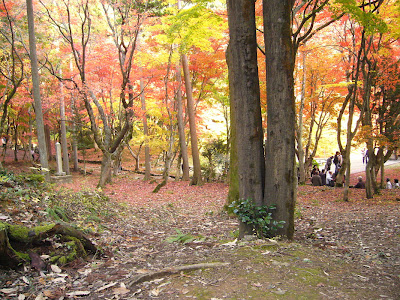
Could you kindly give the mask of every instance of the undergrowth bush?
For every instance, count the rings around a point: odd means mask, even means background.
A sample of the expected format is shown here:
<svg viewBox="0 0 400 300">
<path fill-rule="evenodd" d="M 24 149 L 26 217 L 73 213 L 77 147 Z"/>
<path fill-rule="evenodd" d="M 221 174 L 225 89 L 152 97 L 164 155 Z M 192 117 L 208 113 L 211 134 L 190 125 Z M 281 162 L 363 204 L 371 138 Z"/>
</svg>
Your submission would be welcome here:
<svg viewBox="0 0 400 300">
<path fill-rule="evenodd" d="M 282 228 L 286 221 L 279 221 L 273 220 L 272 211 L 276 209 L 275 205 L 266 206 L 268 205 L 255 205 L 251 199 L 241 200 L 237 200 L 232 202 L 229 207 L 233 209 L 233 213 L 238 216 L 239 220 L 243 223 L 249 225 L 253 229 L 253 233 L 260 238 L 267 238 L 273 236 L 273 233 L 277 231 L 279 227 Z"/>
</svg>

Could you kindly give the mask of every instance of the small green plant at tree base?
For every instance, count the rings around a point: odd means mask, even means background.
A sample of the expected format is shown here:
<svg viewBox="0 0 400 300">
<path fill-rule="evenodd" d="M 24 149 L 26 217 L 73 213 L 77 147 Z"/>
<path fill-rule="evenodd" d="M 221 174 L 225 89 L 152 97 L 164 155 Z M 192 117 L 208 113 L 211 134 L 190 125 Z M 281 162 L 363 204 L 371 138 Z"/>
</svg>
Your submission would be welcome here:
<svg viewBox="0 0 400 300">
<path fill-rule="evenodd" d="M 243 223 L 251 226 L 253 229 L 255 235 L 260 238 L 270 237 L 279 229 L 277 228 L 282 228 L 286 221 L 279 221 L 273 220 L 272 211 L 276 209 L 275 205 L 266 206 L 268 205 L 255 205 L 251 199 L 241 200 L 237 200 L 232 202 L 229 207 L 233 209 L 233 213 L 238 216 L 239 220 Z"/>
<path fill-rule="evenodd" d="M 179 229 L 175 229 L 177 233 L 177 234 L 173 236 L 167 237 L 165 241 L 169 243 L 173 243 L 176 242 L 184 244 L 189 243 L 195 240 L 199 240 L 196 237 L 190 234 L 186 234 L 182 233 Z M 200 239 L 203 240 L 204 240 L 204 238 Z"/>
</svg>

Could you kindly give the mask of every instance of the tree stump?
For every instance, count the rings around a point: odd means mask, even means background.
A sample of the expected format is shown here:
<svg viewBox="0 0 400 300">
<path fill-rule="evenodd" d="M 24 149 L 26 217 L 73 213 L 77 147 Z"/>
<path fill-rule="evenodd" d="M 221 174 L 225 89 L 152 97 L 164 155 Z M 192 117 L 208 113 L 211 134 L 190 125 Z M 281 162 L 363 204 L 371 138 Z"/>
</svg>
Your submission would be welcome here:
<svg viewBox="0 0 400 300">
<path fill-rule="evenodd" d="M 95 253 L 97 250 L 96 246 L 80 231 L 70 226 L 61 224 L 53 224 L 31 228 L 19 225 L 12 225 L 0 222 L 0 267 L 7 268 L 18 268 L 22 264 L 31 260 L 34 249 L 42 254 L 46 251 L 54 250 L 55 248 L 51 243 L 50 238 L 56 238 L 66 244 L 67 248 L 70 253 L 55 253 L 51 259 L 53 263 L 59 262 L 61 264 L 66 263 L 78 257 L 85 257 L 88 253 Z"/>
</svg>

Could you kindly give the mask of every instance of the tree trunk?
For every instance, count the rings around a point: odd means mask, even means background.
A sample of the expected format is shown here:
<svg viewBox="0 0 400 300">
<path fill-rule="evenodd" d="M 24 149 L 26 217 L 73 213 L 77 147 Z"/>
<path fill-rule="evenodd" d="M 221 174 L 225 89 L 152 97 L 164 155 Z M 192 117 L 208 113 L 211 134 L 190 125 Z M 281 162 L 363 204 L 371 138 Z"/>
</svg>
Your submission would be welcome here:
<svg viewBox="0 0 400 300">
<path fill-rule="evenodd" d="M 147 118 L 148 118 L 146 108 L 146 101 L 144 91 L 144 86 L 143 79 L 140 80 L 141 96 L 141 101 L 142 111 L 144 112 L 143 119 L 143 131 L 145 138 L 145 173 L 144 180 L 150 180 L 151 174 L 150 154 L 149 141 L 148 127 Z"/>
<path fill-rule="evenodd" d="M 258 76 L 256 32 L 255 23 L 255 2 L 251 0 L 227 0 L 228 14 L 228 20 L 230 32 L 230 38 L 227 56 L 228 60 L 230 88 L 230 94 L 231 108 L 234 115 L 231 121 L 232 130 L 231 149 L 236 156 L 237 160 L 239 199 L 250 199 L 258 206 L 263 204 L 264 168 L 263 134 L 261 114 L 259 82 Z M 243 237 L 246 234 L 251 234 L 253 229 L 250 225 L 241 224 L 239 231 L 239 237 Z M 235 160 L 231 160 L 232 166 L 237 162 Z"/>
<path fill-rule="evenodd" d="M 229 158 L 229 165 L 228 180 L 229 184 L 228 201 L 228 206 L 233 202 L 240 198 L 239 191 L 238 159 L 236 143 L 236 127 L 235 112 L 235 108 L 233 104 L 233 97 L 235 94 L 233 82 L 234 72 L 233 71 L 234 66 L 231 66 L 232 62 L 231 53 L 229 50 L 230 46 L 228 44 L 228 48 L 226 52 L 226 59 L 228 67 L 229 74 L 229 90 L 231 103 L 230 108 L 230 122 L 229 141 L 230 145 Z"/>
<path fill-rule="evenodd" d="M 294 212 L 296 196 L 295 183 L 295 174 L 294 170 L 295 162 L 295 106 L 293 73 L 294 69 L 294 54 L 291 36 L 291 18 L 292 0 L 263 0 L 264 22 L 264 36 L 266 48 L 267 114 L 266 170 L 265 183 L 265 203 L 269 205 L 276 204 L 275 220 L 285 222 L 283 228 L 278 229 L 277 234 L 292 239 L 294 234 Z"/>
<path fill-rule="evenodd" d="M 345 153 L 343 161 L 345 161 L 345 164 L 342 165 L 342 168 L 345 168 L 345 172 L 346 176 L 345 175 L 344 185 L 343 200 L 345 201 L 349 201 L 349 194 L 350 176 L 350 169 L 351 165 L 350 156 L 350 147 L 349 150 L 346 146 L 346 153 Z"/>
<path fill-rule="evenodd" d="M 192 152 L 193 166 L 193 177 L 191 181 L 191 185 L 201 185 L 202 183 L 201 173 L 200 158 L 197 135 L 195 115 L 194 108 L 194 103 L 192 93 L 192 88 L 187 57 L 184 53 L 181 57 L 184 76 L 185 82 L 187 101 L 187 110 L 189 118 L 190 132 Z"/>
<path fill-rule="evenodd" d="M 50 129 L 48 125 L 45 125 L 44 127 L 45 133 L 46 147 L 48 155 L 48 160 L 51 161 L 52 159 L 51 139 Z"/>
<path fill-rule="evenodd" d="M 18 123 L 17 125 L 15 121 L 14 126 L 14 161 L 18 161 Z"/>
<path fill-rule="evenodd" d="M 62 83 L 60 83 L 61 94 L 60 97 L 60 115 L 61 141 L 62 152 L 63 164 L 63 170 L 68 176 L 70 173 L 69 162 L 68 147 L 67 140 L 66 125 L 65 106 Z"/>
<path fill-rule="evenodd" d="M 103 151 L 103 156 L 101 166 L 101 170 L 99 182 L 97 186 L 98 187 L 102 187 L 109 183 L 111 183 L 112 175 L 112 161 L 111 154 L 104 152 Z"/>
<path fill-rule="evenodd" d="M 76 115 L 75 117 L 75 112 L 76 110 L 74 97 L 72 95 L 71 99 L 71 103 L 72 115 L 74 115 L 74 119 L 72 123 L 72 143 L 73 163 L 73 169 L 74 171 L 78 171 L 79 169 L 78 162 L 79 164 L 78 157 L 78 142 L 77 138 L 78 134 L 77 127 L 75 123 Z"/>
<path fill-rule="evenodd" d="M 305 158 L 303 146 L 303 115 L 305 100 L 306 78 L 306 54 L 304 50 L 303 54 L 303 73 L 301 87 L 301 101 L 298 115 L 297 138 L 297 142 L 298 160 L 299 166 L 298 170 L 299 174 L 299 184 L 304 185 L 306 180 L 305 163 Z"/>
<path fill-rule="evenodd" d="M 36 48 L 36 44 L 34 24 L 34 20 L 32 0 L 26 0 L 27 6 L 28 26 L 29 34 L 29 43 L 31 66 L 32 80 L 33 88 L 33 92 L 35 107 L 34 105 L 35 110 L 37 131 L 39 148 L 40 158 L 40 162 L 42 167 L 42 171 L 45 175 L 46 180 L 49 180 L 48 163 L 46 144 L 44 129 L 43 115 L 41 102 L 40 89 L 40 84 L 38 68 L 37 59 Z"/>
<path fill-rule="evenodd" d="M 366 198 L 368 199 L 372 199 L 374 194 L 373 184 L 374 180 L 374 175 L 375 173 L 373 165 L 373 159 L 370 158 L 367 163 L 366 166 Z"/>
<path fill-rule="evenodd" d="M 31 108 L 30 106 L 28 110 L 29 118 L 29 141 L 28 145 L 29 151 L 29 159 L 30 161 L 34 161 L 34 156 L 33 158 L 32 153 L 34 153 L 34 148 L 32 143 L 33 129 L 33 122 L 31 114 Z"/>
<path fill-rule="evenodd" d="M 178 113 L 177 111 L 178 126 L 179 140 L 180 150 L 182 162 L 182 180 L 185 181 L 189 180 L 189 166 L 188 151 L 186 143 L 186 138 L 183 114 L 182 92 L 181 87 L 182 78 L 181 77 L 181 70 L 178 64 L 176 70 L 176 79 L 178 83 L 177 94 L 177 107 Z"/>
</svg>

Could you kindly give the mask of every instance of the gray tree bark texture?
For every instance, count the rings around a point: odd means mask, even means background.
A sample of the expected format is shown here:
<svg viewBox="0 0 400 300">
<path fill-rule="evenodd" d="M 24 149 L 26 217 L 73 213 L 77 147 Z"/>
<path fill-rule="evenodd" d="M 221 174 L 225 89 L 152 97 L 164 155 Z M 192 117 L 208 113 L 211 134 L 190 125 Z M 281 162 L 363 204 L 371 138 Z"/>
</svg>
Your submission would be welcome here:
<svg viewBox="0 0 400 300">
<path fill-rule="evenodd" d="M 291 36 L 291 11 L 293 4 L 293 0 L 263 0 L 264 26 L 264 36 L 266 48 L 267 104 L 267 130 L 266 153 L 265 200 L 266 205 L 276 204 L 274 219 L 280 221 L 285 221 L 284 227 L 278 230 L 277 235 L 287 236 L 290 240 L 294 236 L 294 210 L 296 197 L 294 168 L 295 164 L 295 107 L 293 74 L 294 66 L 294 54 Z"/>
<path fill-rule="evenodd" d="M 148 116 L 146 106 L 146 101 L 144 89 L 144 84 L 143 79 L 140 79 L 140 84 L 141 94 L 140 99 L 141 97 L 141 103 L 142 109 L 144 113 L 143 118 L 143 130 L 145 138 L 145 175 L 144 180 L 150 180 L 151 174 L 150 152 L 149 142 L 148 121 L 147 123 Z"/>
<path fill-rule="evenodd" d="M 181 57 L 185 83 L 187 100 L 187 110 L 189 118 L 190 133 L 191 141 L 192 154 L 193 164 L 193 176 L 191 181 L 191 185 L 201 185 L 202 183 L 201 171 L 200 158 L 197 135 L 195 116 L 194 106 L 194 102 L 192 94 L 192 88 L 187 57 L 184 53 Z"/>
<path fill-rule="evenodd" d="M 48 161 L 46 143 L 45 137 L 43 116 L 39 84 L 39 76 L 37 59 L 34 20 L 32 0 L 27 0 L 27 9 L 29 37 L 29 43 L 31 66 L 32 80 L 33 86 L 34 106 L 35 110 L 37 131 L 39 151 L 40 153 L 40 162 L 43 169 L 48 169 Z M 49 180 L 49 171 L 44 171 L 47 180 Z"/>
<path fill-rule="evenodd" d="M 189 180 L 189 166 L 188 151 L 186 143 L 186 137 L 184 125 L 183 114 L 183 108 L 182 93 L 181 86 L 182 82 L 181 69 L 178 63 L 176 70 L 176 78 L 179 85 L 176 98 L 177 100 L 177 111 L 178 127 L 179 139 L 180 149 L 182 161 L 182 180 L 185 181 Z M 180 166 L 177 167 L 180 169 Z"/>
<path fill-rule="evenodd" d="M 239 199 L 252 199 L 256 205 L 261 205 L 263 201 L 264 167 L 263 135 L 261 113 L 257 58 L 256 30 L 255 25 L 255 4 L 253 0 L 229 0 L 227 3 L 229 20 L 230 36 L 228 60 L 230 88 L 230 94 L 231 108 L 234 112 L 235 136 L 232 140 L 233 141 L 232 150 L 236 152 L 238 171 Z M 240 227 L 240 236 L 244 235 L 248 229 L 242 224 Z"/>
</svg>

